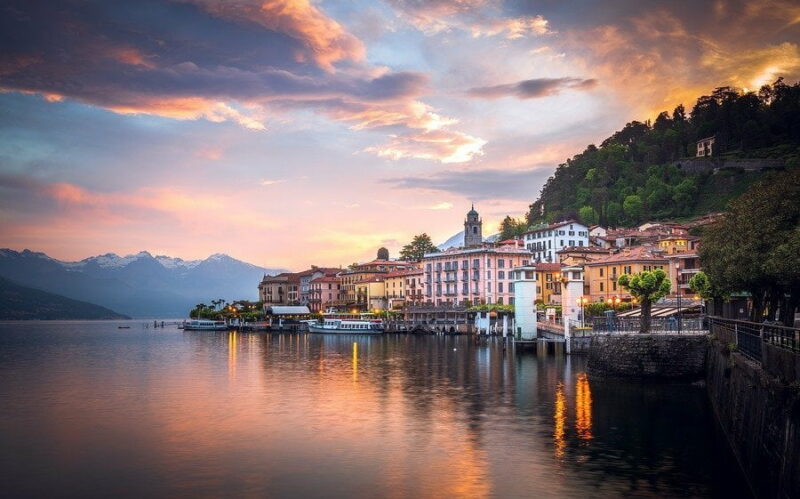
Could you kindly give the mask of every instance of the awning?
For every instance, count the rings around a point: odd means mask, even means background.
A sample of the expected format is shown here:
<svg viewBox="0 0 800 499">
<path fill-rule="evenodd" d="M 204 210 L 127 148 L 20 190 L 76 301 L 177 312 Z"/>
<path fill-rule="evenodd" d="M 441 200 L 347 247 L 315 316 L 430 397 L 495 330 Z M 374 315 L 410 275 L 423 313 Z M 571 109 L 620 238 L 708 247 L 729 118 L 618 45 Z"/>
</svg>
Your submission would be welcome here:
<svg viewBox="0 0 800 499">
<path fill-rule="evenodd" d="M 267 314 L 276 315 L 299 315 L 310 314 L 310 309 L 306 306 L 271 306 L 266 308 Z"/>
</svg>

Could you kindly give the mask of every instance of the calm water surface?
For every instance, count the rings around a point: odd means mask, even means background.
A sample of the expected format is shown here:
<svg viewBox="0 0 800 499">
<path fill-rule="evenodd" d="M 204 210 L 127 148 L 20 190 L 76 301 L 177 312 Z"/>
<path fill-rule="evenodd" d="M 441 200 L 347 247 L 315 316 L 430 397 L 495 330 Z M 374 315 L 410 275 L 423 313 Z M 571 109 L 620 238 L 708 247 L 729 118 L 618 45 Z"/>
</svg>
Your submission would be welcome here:
<svg viewBox="0 0 800 499">
<path fill-rule="evenodd" d="M 117 329 L 117 323 L 0 323 L 0 473 L 4 496 L 163 497 L 488 497 L 740 496 L 746 488 L 716 430 L 704 389 L 685 385 L 647 385 L 596 380 L 586 375 L 583 358 L 565 359 L 508 352 L 494 339 L 477 345 L 465 337 L 281 335 L 145 329 L 135 320 L 129 329 Z"/>
</svg>

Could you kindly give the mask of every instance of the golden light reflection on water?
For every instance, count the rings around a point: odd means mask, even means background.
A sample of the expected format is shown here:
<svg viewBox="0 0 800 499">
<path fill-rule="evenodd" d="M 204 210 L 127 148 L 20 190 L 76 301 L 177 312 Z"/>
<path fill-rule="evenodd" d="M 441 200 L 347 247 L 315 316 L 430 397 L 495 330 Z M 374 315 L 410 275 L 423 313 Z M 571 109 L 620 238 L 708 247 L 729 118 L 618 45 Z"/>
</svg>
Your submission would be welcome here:
<svg viewBox="0 0 800 499">
<path fill-rule="evenodd" d="M 582 440 L 592 440 L 592 399 L 590 387 L 586 373 L 580 372 L 577 377 L 576 394 L 576 421 L 575 425 L 578 438 Z"/>
<path fill-rule="evenodd" d="M 237 341 L 237 332 L 228 332 L 228 372 L 230 380 L 235 380 L 236 376 L 237 352 L 238 348 Z"/>
<path fill-rule="evenodd" d="M 565 433 L 566 435 L 566 398 L 563 383 L 559 382 L 556 387 L 555 398 L 554 429 L 553 435 L 555 447 L 555 454 L 558 459 L 562 459 L 564 455 L 566 444 Z"/>
<path fill-rule="evenodd" d="M 353 341 L 352 350 L 352 363 L 353 381 L 358 381 L 358 343 Z"/>
</svg>

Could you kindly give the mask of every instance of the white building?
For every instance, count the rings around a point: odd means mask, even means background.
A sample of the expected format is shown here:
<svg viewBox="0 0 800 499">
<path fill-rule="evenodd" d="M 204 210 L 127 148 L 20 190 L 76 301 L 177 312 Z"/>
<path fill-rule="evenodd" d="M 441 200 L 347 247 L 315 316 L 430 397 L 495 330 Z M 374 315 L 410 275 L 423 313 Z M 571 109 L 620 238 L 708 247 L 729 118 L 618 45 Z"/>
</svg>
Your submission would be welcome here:
<svg viewBox="0 0 800 499">
<path fill-rule="evenodd" d="M 527 249 L 532 252 L 534 261 L 545 262 L 558 262 L 557 251 L 567 247 L 576 247 L 589 246 L 589 231 L 587 226 L 575 221 L 568 220 L 562 222 L 536 227 L 522 235 Z"/>
<path fill-rule="evenodd" d="M 515 322 L 516 328 L 515 335 L 520 339 L 529 340 L 537 338 L 537 317 L 536 310 L 537 288 L 537 270 L 535 266 L 522 266 L 514 269 L 512 273 L 513 281 L 516 295 L 515 306 Z"/>
</svg>

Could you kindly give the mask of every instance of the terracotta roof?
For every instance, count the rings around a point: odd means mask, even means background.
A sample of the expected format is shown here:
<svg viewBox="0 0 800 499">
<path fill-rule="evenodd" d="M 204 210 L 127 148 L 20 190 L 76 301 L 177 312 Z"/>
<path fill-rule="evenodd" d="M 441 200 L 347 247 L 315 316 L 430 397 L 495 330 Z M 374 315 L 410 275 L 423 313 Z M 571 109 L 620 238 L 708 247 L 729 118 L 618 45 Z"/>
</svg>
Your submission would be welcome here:
<svg viewBox="0 0 800 499">
<path fill-rule="evenodd" d="M 388 273 L 384 275 L 384 279 L 392 278 L 401 277 L 412 275 L 419 275 L 423 274 L 423 270 L 420 268 L 412 268 L 414 269 L 399 270 L 393 271 Z"/>
<path fill-rule="evenodd" d="M 320 283 L 327 282 L 336 283 L 341 282 L 341 279 L 337 277 L 333 276 L 324 276 L 313 279 L 309 282 L 314 283 Z"/>
<path fill-rule="evenodd" d="M 537 271 L 548 272 L 553 272 L 560 271 L 562 267 L 560 263 L 537 263 L 533 265 Z"/>
<path fill-rule="evenodd" d="M 667 262 L 665 255 L 652 246 L 635 246 L 630 248 L 626 248 L 616 253 L 586 263 L 587 266 L 591 266 L 616 263 L 620 262 L 639 261 L 650 261 Z"/>
</svg>

